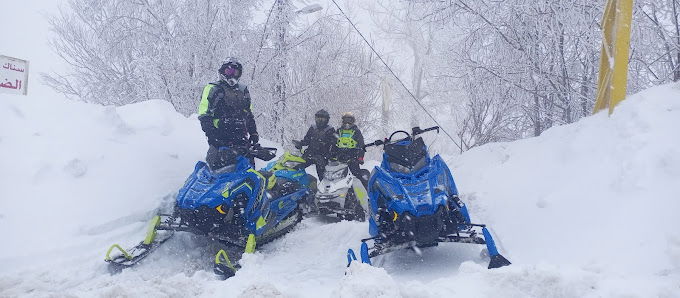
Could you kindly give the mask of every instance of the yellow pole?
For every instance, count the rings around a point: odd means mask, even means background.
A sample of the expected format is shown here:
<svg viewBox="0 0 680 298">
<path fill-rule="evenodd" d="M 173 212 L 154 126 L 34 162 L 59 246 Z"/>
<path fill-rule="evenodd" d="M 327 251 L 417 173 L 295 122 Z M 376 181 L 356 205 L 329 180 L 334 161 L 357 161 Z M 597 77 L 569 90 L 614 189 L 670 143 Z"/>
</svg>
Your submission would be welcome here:
<svg viewBox="0 0 680 298">
<path fill-rule="evenodd" d="M 611 74 L 613 59 L 613 47 L 611 46 L 611 42 L 614 38 L 612 31 L 613 24 L 615 23 L 615 0 L 609 0 L 606 5 L 602 21 L 603 38 L 602 42 L 600 64 L 600 69 L 598 79 L 598 89 L 595 106 L 594 107 L 593 114 L 605 108 L 609 105 L 609 101 Z"/>
<path fill-rule="evenodd" d="M 598 78 L 598 88 L 597 97 L 593 112 L 593 114 L 603 109 L 608 108 L 611 115 L 615 106 L 625 98 L 627 83 L 628 58 L 630 43 L 630 29 L 632 17 L 632 8 L 633 0 L 609 0 L 606 6 L 602 21 L 603 31 L 602 54 L 601 52 L 600 70 Z"/>
<path fill-rule="evenodd" d="M 633 0 L 618 0 L 616 8 L 616 35 L 614 55 L 615 63 L 613 73 L 611 93 L 609 108 L 609 114 L 611 114 L 617 104 L 625 99 L 627 87 L 627 76 L 628 70 L 630 41 Z"/>
</svg>

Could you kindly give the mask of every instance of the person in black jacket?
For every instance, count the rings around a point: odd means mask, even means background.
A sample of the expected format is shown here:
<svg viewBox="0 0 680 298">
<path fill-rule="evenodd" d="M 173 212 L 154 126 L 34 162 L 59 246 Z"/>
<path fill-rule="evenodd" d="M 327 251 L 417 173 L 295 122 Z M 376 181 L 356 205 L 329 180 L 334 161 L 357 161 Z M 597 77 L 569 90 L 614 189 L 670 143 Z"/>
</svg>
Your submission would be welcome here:
<svg viewBox="0 0 680 298">
<path fill-rule="evenodd" d="M 331 153 L 331 149 L 335 144 L 336 140 L 334 128 L 328 125 L 330 117 L 329 113 L 322 109 L 315 113 L 315 125 L 311 125 L 302 141 L 292 140 L 296 148 L 300 149 L 304 146 L 308 146 L 302 157 L 307 161 L 305 167 L 310 165 L 315 164 L 319 180 L 322 180 L 325 173 L 325 167 L 328 163 Z"/>
<path fill-rule="evenodd" d="M 342 114 L 342 123 L 340 127 L 337 131 L 337 142 L 333 149 L 333 155 L 338 161 L 347 163 L 349 169 L 355 177 L 357 177 L 366 187 L 369 178 L 364 174 L 359 165 L 364 163 L 364 153 L 365 155 L 364 145 L 365 145 L 363 136 L 360 130 L 355 124 L 356 120 L 353 114 L 349 112 Z"/>
<path fill-rule="evenodd" d="M 241 63 L 236 58 L 230 57 L 224 61 L 218 71 L 221 80 L 207 84 L 203 90 L 198 109 L 198 118 L 208 140 L 209 148 L 206 160 L 211 169 L 219 169 L 225 165 L 233 162 L 233 153 L 223 155 L 220 151 L 230 150 L 242 155 L 250 146 L 258 143 L 259 137 L 254 117 L 251 108 L 251 98 L 247 86 L 238 82 L 243 68 Z M 227 156 L 232 156 L 228 160 L 224 160 Z M 254 167 L 254 161 L 251 157 L 251 163 Z"/>
</svg>

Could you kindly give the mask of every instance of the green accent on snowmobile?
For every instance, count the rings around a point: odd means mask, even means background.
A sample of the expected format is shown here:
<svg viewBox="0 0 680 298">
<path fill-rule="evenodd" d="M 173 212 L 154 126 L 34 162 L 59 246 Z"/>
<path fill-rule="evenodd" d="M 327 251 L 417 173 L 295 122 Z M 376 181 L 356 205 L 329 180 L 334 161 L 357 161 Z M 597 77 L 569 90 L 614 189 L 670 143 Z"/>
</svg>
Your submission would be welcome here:
<svg viewBox="0 0 680 298">
<path fill-rule="evenodd" d="M 112 260 L 110 256 L 111 253 L 114 248 L 116 248 L 120 251 L 121 251 L 123 255 L 126 259 L 131 260 L 133 257 L 124 250 L 121 246 L 117 244 L 113 244 L 108 250 L 105 256 L 105 261 L 110 261 Z"/>
<path fill-rule="evenodd" d="M 149 224 L 147 229 L 147 233 L 145 238 L 143 242 L 145 245 L 149 245 L 152 243 L 156 236 L 157 229 L 159 225 L 161 220 L 160 216 L 156 215 L 152 219 Z"/>
<path fill-rule="evenodd" d="M 248 169 L 247 172 L 249 172 L 253 173 L 257 175 L 258 179 L 260 179 L 260 182 L 262 182 L 266 181 L 266 178 L 259 172 L 253 169 Z M 260 188 L 256 202 L 260 202 L 264 193 L 265 188 Z"/>
<path fill-rule="evenodd" d="M 222 195 L 224 198 L 228 198 L 230 194 L 230 184 L 227 184 L 223 191 L 222 190 Z"/>
<path fill-rule="evenodd" d="M 306 160 L 299 156 L 294 155 L 289 152 L 285 152 L 277 161 L 274 166 L 267 170 L 273 173 L 281 170 L 292 171 L 298 171 L 294 168 L 288 165 L 292 163 L 301 164 L 306 163 Z M 276 182 L 276 175 L 273 174 L 268 178 L 267 189 L 271 189 L 275 186 Z"/>
<path fill-rule="evenodd" d="M 362 206 L 367 206 L 367 194 L 366 190 L 362 187 L 353 187 L 355 194 L 357 198 Z"/>
<path fill-rule="evenodd" d="M 246 187 L 252 192 L 253 190 L 252 186 L 251 186 L 247 183 L 245 182 L 243 183 L 232 190 L 231 193 L 235 193 L 237 191 L 241 188 L 245 186 Z"/>
<path fill-rule="evenodd" d="M 208 110 L 209 106 L 208 95 L 209 97 L 210 92 L 215 85 L 211 84 L 207 84 L 204 88 L 202 95 L 201 100 L 198 107 L 198 115 L 200 116 L 206 114 Z"/>
<path fill-rule="evenodd" d="M 217 253 L 215 257 L 215 264 L 223 264 L 235 272 L 238 271 L 230 260 L 225 250 L 221 249 Z"/>
<path fill-rule="evenodd" d="M 351 149 L 357 147 L 357 141 L 353 139 L 354 133 L 355 135 L 355 130 L 351 129 L 341 129 L 338 131 L 339 137 L 336 146 L 339 148 L 347 148 Z"/>
<path fill-rule="evenodd" d="M 213 124 L 215 128 L 219 128 L 219 119 L 213 119 Z"/>
<path fill-rule="evenodd" d="M 255 253 L 256 243 L 255 235 L 253 234 L 249 234 L 246 244 L 245 249 L 245 253 Z M 259 218 L 262 219 L 262 217 Z"/>
<path fill-rule="evenodd" d="M 261 173 L 253 169 L 248 169 L 247 172 L 251 172 L 257 175 L 260 179 L 264 180 L 265 178 Z"/>
<path fill-rule="evenodd" d="M 264 217 L 260 216 L 257 221 L 256 224 L 256 229 L 259 229 L 265 226 L 266 225 L 266 221 Z"/>
</svg>

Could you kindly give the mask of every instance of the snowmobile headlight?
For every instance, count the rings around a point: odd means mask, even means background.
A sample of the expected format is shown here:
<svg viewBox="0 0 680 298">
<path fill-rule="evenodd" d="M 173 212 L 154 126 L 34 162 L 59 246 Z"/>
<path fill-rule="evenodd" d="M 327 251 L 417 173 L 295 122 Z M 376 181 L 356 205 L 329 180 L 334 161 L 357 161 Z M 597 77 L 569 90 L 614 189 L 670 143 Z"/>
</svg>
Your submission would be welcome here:
<svg viewBox="0 0 680 298">
<path fill-rule="evenodd" d="M 334 180 L 338 180 L 344 178 L 347 174 L 348 169 L 347 168 L 343 168 L 336 171 L 329 171 L 324 174 L 324 179 L 327 179 L 332 181 Z"/>
</svg>

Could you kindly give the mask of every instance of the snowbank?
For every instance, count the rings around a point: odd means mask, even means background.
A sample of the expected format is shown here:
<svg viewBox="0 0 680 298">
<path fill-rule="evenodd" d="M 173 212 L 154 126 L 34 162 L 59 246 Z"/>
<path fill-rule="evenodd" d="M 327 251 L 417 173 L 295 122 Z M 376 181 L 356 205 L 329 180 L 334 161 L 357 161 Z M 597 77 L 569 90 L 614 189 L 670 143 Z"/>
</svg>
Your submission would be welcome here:
<svg viewBox="0 0 680 298">
<path fill-rule="evenodd" d="M 114 276 L 108 275 L 102 256 L 109 244 L 133 245 L 143 237 L 145 221 L 164 200 L 169 200 L 207 148 L 197 120 L 176 114 L 167 102 L 153 101 L 116 108 L 73 102 L 6 96 L 0 98 L 0 223 L 0 296 L 133 296 L 156 297 L 203 296 L 324 297 L 406 296 L 523 297 L 680 296 L 680 181 L 680 139 L 676 130 L 680 125 L 680 87 L 669 85 L 653 88 L 627 99 L 610 118 L 601 113 L 570 125 L 550 129 L 539 137 L 508 143 L 489 144 L 448 160 L 474 221 L 486 223 L 494 230 L 502 251 L 514 265 L 491 271 L 479 256 L 480 246 L 451 244 L 423 250 L 422 257 L 410 251 L 398 251 L 383 258 L 381 268 L 356 264 L 346 270 L 344 254 L 347 248 L 358 248 L 359 240 L 367 235 L 367 224 L 351 222 L 334 223 L 307 218 L 294 231 L 242 260 L 244 268 L 226 282 L 213 279 L 210 260 L 218 247 L 197 235 L 179 234 L 141 265 Z"/>
</svg>

